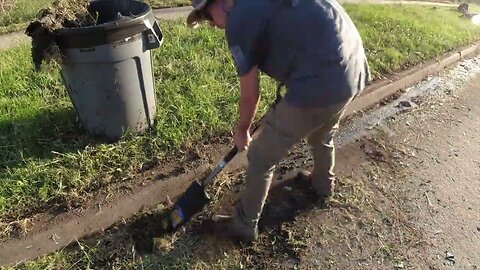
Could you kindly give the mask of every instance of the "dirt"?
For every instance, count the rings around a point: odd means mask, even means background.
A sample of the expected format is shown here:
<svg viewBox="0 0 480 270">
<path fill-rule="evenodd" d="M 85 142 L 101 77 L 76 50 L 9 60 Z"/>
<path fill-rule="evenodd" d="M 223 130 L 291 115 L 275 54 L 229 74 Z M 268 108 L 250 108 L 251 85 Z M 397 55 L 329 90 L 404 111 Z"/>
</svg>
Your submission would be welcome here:
<svg viewBox="0 0 480 270">
<path fill-rule="evenodd" d="M 343 206 L 332 207 L 326 217 L 309 214 L 302 217 L 296 226 L 307 225 L 301 229 L 312 232 L 305 253 L 300 259 L 302 268 L 314 269 L 477 269 L 480 264 L 480 234 L 477 229 L 480 221 L 480 195 L 479 190 L 480 168 L 477 156 L 480 139 L 478 121 L 480 114 L 478 103 L 480 94 L 475 88 L 480 82 L 480 78 L 476 78 L 464 87 L 448 93 L 449 97 L 440 99 L 429 96 L 416 99 L 422 105 L 411 110 L 400 112 L 388 121 L 370 133 L 376 144 L 360 146 L 366 156 L 364 159 L 347 162 L 359 166 L 350 178 L 356 181 L 350 185 L 362 190 L 364 201 L 360 204 L 354 204 L 364 209 L 349 209 L 346 213 Z M 344 168 L 338 167 L 339 172 L 344 176 Z"/>
</svg>

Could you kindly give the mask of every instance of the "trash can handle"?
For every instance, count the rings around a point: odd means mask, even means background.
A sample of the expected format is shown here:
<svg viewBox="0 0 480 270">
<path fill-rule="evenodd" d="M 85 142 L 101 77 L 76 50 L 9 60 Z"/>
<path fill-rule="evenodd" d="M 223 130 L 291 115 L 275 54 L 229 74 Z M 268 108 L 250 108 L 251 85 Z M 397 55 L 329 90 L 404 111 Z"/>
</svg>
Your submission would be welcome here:
<svg viewBox="0 0 480 270">
<path fill-rule="evenodd" d="M 157 48 L 161 46 L 163 42 L 163 34 L 160 27 L 159 26 L 157 21 L 156 21 L 152 24 L 150 20 L 144 20 L 144 23 L 147 29 L 142 33 L 145 37 L 147 42 L 146 43 L 146 48 L 147 50 L 151 50 Z"/>
</svg>

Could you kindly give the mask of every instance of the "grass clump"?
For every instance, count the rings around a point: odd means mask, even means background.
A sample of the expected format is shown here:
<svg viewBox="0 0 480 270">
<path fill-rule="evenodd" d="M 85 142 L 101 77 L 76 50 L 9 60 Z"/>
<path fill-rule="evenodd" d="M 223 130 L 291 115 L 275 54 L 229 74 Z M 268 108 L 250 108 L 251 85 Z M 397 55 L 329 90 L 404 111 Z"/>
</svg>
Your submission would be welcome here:
<svg viewBox="0 0 480 270">
<path fill-rule="evenodd" d="M 98 14 L 93 14 L 89 10 L 89 0 L 56 0 L 51 7 L 42 10 L 36 20 L 29 24 L 26 30 L 26 34 L 32 38 L 32 58 L 37 70 L 39 70 L 44 59 L 48 62 L 52 59 L 56 58 L 59 59 L 59 51 L 56 45 L 54 33 L 57 30 L 64 28 L 71 28 L 91 26 L 96 24 L 98 16 Z"/>
</svg>

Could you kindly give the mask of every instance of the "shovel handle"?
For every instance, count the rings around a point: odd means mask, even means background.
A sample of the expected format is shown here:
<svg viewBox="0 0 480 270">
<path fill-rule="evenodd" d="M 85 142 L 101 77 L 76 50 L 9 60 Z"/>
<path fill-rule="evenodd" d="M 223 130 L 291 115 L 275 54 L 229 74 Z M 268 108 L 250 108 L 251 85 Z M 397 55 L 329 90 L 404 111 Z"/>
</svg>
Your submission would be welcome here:
<svg viewBox="0 0 480 270">
<path fill-rule="evenodd" d="M 223 161 L 227 163 L 231 161 L 236 155 L 238 152 L 238 148 L 235 146 L 224 156 Z M 257 125 L 256 123 L 252 129 L 251 129 L 250 133 L 253 135 L 259 127 L 261 122 L 265 116 L 264 116 L 258 121 Z"/>
<path fill-rule="evenodd" d="M 235 145 L 224 157 L 222 160 L 215 168 L 202 182 L 202 184 L 204 187 L 210 184 L 214 179 L 217 174 L 221 172 L 228 163 L 235 157 L 238 152 L 238 149 Z M 259 119 L 254 125 L 250 132 L 251 132 L 252 135 L 257 131 L 260 126 L 260 124 L 264 119 L 276 106 L 279 102 L 280 102 L 281 98 L 278 92 L 279 90 L 277 90 L 277 97 L 274 103 L 268 112 Z M 280 89 L 281 85 L 279 88 Z"/>
</svg>

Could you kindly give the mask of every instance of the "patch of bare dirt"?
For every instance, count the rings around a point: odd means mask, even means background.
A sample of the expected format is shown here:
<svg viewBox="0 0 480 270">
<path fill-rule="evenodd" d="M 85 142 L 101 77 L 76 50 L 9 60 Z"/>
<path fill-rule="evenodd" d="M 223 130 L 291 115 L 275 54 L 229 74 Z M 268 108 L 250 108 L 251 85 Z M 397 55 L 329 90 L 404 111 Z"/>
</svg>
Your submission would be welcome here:
<svg viewBox="0 0 480 270">
<path fill-rule="evenodd" d="M 431 97 L 421 98 L 419 108 L 401 112 L 387 123 L 372 132 L 368 141 L 360 144 L 359 149 L 363 151 L 364 158 L 348 161 L 354 154 L 345 159 L 340 159 L 340 164 L 349 163 L 355 168 L 351 177 L 345 177 L 343 164 L 337 167 L 340 172 L 342 186 L 330 205 L 328 214 L 317 218 L 317 214 L 303 215 L 296 225 L 311 233 L 306 250 L 301 260 L 301 268 L 312 269 L 478 269 L 480 262 L 480 234 L 478 230 L 480 202 L 480 163 L 478 157 L 480 138 L 480 110 L 477 104 L 480 99 L 480 92 L 475 89 L 480 82 L 478 77 L 466 87 L 446 99 L 439 100 Z"/>
</svg>

